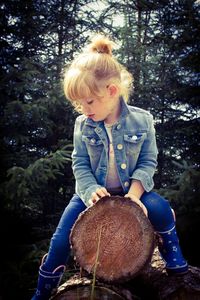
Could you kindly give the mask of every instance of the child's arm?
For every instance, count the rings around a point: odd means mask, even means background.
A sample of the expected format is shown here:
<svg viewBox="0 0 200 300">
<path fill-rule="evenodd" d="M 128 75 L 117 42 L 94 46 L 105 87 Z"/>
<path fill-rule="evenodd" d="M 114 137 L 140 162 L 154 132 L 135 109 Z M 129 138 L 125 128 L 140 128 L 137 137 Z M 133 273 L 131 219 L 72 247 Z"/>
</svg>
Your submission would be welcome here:
<svg viewBox="0 0 200 300">
<path fill-rule="evenodd" d="M 90 160 L 85 143 L 82 140 L 82 117 L 77 117 L 74 130 L 74 149 L 72 153 L 72 167 L 76 182 L 76 191 L 81 199 L 82 199 L 87 206 L 88 206 L 94 203 L 102 197 L 108 195 L 110 195 L 104 187 L 98 184 L 96 179 L 92 171 L 91 166 Z"/>
<path fill-rule="evenodd" d="M 131 191 L 133 191 L 136 186 L 134 182 L 135 181 L 139 181 L 143 187 L 144 191 L 148 192 L 151 191 L 154 185 L 153 178 L 157 165 L 157 156 L 158 152 L 156 142 L 156 140 L 154 124 L 152 115 L 149 114 L 146 120 L 149 124 L 149 128 L 146 134 L 146 136 L 141 148 L 140 151 L 137 161 L 137 163 L 132 175 L 131 174 L 130 178 L 133 182 L 133 186 L 131 187 Z M 142 194 L 138 196 L 142 197 L 141 196 Z M 138 189 L 138 185 L 137 183 L 137 187 Z M 141 192 L 140 187 L 139 190 Z"/>
<path fill-rule="evenodd" d="M 138 180 L 133 180 L 129 190 L 127 194 L 124 196 L 130 198 L 130 199 L 138 204 L 143 210 L 147 217 L 147 210 L 146 208 L 139 199 L 140 199 L 140 198 L 144 192 L 145 191 L 140 181 Z"/>
<path fill-rule="evenodd" d="M 142 195 L 145 191 L 149 192 L 153 187 L 153 176 L 155 172 L 157 164 L 157 156 L 158 152 L 156 142 L 155 130 L 152 115 L 149 114 L 148 118 L 149 126 L 149 130 L 143 144 L 138 158 L 136 167 L 131 177 L 132 181 L 130 188 L 128 192 L 125 196 L 130 198 L 138 204 L 142 208 L 147 216 L 147 211 L 145 207 L 139 199 L 140 199 Z"/>
<path fill-rule="evenodd" d="M 131 184 L 130 188 L 127 195 L 133 195 L 139 199 L 140 199 L 140 198 L 144 192 L 145 191 L 140 181 L 138 180 L 133 180 Z"/>
</svg>

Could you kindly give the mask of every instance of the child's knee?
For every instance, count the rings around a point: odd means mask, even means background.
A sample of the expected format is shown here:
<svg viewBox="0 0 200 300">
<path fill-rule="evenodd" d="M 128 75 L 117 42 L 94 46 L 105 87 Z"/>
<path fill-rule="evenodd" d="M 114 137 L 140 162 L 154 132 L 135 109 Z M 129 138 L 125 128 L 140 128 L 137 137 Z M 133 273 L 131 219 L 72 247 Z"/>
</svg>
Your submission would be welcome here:
<svg viewBox="0 0 200 300">
<path fill-rule="evenodd" d="M 162 212 L 167 210 L 171 209 L 168 201 L 156 193 L 152 192 L 148 193 L 146 193 L 142 196 L 141 200 L 142 202 L 146 207 L 149 212 L 158 211 Z"/>
<path fill-rule="evenodd" d="M 146 207 L 148 212 L 148 215 L 149 219 L 156 230 L 161 230 L 161 229 L 170 227 L 171 225 L 174 221 L 174 215 L 172 210 L 168 201 L 156 193 L 152 192 L 148 193 L 145 193 L 141 199 L 141 200 Z"/>
</svg>

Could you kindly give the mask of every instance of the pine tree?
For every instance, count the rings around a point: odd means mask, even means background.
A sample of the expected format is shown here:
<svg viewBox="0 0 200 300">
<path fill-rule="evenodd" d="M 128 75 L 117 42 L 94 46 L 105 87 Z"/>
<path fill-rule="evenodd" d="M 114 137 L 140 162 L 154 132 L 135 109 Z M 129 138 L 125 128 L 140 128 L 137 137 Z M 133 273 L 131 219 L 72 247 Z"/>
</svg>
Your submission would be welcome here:
<svg viewBox="0 0 200 300">
<path fill-rule="evenodd" d="M 127 2 L 125 1 L 121 3 L 121 10 L 124 16 L 124 25 L 121 29 L 119 37 L 122 41 L 122 46 L 119 52 L 122 62 L 126 63 L 128 68 L 134 76 L 134 91 L 129 102 L 135 105 L 149 110 L 153 113 L 157 132 L 157 137 L 159 152 L 159 161 L 157 174 L 155 177 L 157 188 L 172 183 L 178 171 L 172 163 L 172 159 L 184 159 L 193 163 L 199 164 L 199 157 L 197 148 L 198 140 L 199 121 L 197 117 L 198 105 L 197 101 L 199 93 L 198 80 L 198 71 L 197 62 L 199 54 L 199 22 L 198 7 L 200 6 L 193 1 L 172 1 L 168 2 L 162 1 L 155 2 L 145 1 L 139 1 Z"/>
<path fill-rule="evenodd" d="M 1 42 L 4 46 L 2 53 L 1 86 L 3 98 L 1 104 L 2 111 L 1 126 L 1 156 L 2 160 L 1 193 L 4 200 L 2 205 L 10 209 L 19 210 L 26 206 L 33 207 L 44 214 L 54 213 L 57 205 L 64 206 L 74 190 L 74 183 L 71 168 L 70 155 L 72 148 L 72 140 L 75 115 L 71 106 L 64 97 L 62 83 L 62 74 L 65 64 L 71 61 L 74 55 L 87 39 L 87 34 L 83 35 L 85 31 L 89 32 L 91 24 L 86 21 L 88 12 L 81 7 L 93 1 L 50 1 L 44 4 L 34 0 L 24 1 L 19 0 L 14 2 L 7 0 L 1 6 L 4 18 L 2 24 L 3 34 Z"/>
</svg>

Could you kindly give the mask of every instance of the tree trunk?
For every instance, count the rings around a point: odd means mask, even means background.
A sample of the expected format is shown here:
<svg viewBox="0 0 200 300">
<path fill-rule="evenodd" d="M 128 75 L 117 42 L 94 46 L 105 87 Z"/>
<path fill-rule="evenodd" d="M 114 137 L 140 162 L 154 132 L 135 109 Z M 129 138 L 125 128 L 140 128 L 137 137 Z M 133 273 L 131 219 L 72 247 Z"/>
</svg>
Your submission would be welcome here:
<svg viewBox="0 0 200 300">
<path fill-rule="evenodd" d="M 165 270 L 165 266 L 163 261 L 159 254 L 158 248 L 154 248 L 156 241 L 152 227 L 148 219 L 144 214 L 140 207 L 129 199 L 117 196 L 103 198 L 94 205 L 82 213 L 74 225 L 70 236 L 72 248 L 77 262 L 85 271 L 85 277 L 80 274 L 76 274 L 64 283 L 59 289 L 56 296 L 51 299 L 58 300 L 81 300 L 85 299 L 94 300 L 114 299 L 131 300 L 140 299 L 187 300 L 196 300 L 200 299 L 200 269 L 191 266 L 187 274 L 180 276 L 168 276 Z"/>
</svg>

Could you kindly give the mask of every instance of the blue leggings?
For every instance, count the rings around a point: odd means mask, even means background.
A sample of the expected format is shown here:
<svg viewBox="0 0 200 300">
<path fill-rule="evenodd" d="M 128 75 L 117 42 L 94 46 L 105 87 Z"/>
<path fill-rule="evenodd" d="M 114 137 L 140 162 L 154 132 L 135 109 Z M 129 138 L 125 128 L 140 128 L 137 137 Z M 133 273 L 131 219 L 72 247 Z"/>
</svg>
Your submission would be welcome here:
<svg viewBox="0 0 200 300">
<path fill-rule="evenodd" d="M 52 272 L 55 268 L 61 265 L 66 264 L 70 253 L 69 235 L 72 227 L 78 217 L 79 214 L 86 209 L 86 207 L 82 200 L 75 194 L 64 211 L 55 232 L 52 237 L 47 257 L 43 266 L 44 271 Z M 148 217 L 156 232 L 157 231 L 166 231 L 170 229 L 174 226 L 174 219 L 169 202 L 156 193 L 152 192 L 146 192 L 142 195 L 141 200 L 147 209 L 148 213 Z"/>
</svg>

